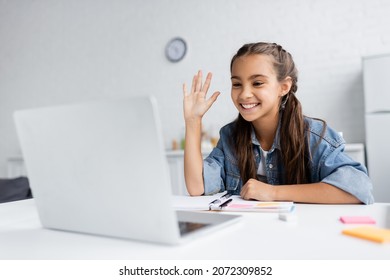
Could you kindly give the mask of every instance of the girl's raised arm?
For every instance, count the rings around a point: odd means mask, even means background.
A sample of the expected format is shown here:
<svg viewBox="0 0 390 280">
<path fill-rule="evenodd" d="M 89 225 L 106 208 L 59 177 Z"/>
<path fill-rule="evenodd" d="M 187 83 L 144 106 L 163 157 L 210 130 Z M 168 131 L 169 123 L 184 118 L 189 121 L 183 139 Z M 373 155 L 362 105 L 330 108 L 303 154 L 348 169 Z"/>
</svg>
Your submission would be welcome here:
<svg viewBox="0 0 390 280">
<path fill-rule="evenodd" d="M 203 85 L 202 84 L 202 71 L 199 71 L 194 77 L 192 81 L 191 91 L 189 93 L 187 90 L 186 84 L 183 84 L 183 105 L 185 124 L 186 129 L 185 134 L 184 163 L 184 168 L 185 180 L 188 193 L 194 196 L 204 194 L 203 169 L 203 159 L 201 151 L 202 118 L 216 100 L 220 93 L 215 91 L 209 99 L 206 99 L 206 95 L 210 85 L 212 77 L 211 73 L 208 74 Z"/>
</svg>

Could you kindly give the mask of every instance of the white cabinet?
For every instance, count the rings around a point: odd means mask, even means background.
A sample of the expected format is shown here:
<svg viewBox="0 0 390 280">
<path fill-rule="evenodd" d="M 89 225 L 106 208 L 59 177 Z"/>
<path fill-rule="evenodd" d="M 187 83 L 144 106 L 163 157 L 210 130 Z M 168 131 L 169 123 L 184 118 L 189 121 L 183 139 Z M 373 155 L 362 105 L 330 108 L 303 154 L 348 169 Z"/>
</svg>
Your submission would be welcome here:
<svg viewBox="0 0 390 280">
<path fill-rule="evenodd" d="M 364 144 L 360 143 L 353 143 L 351 144 L 346 144 L 345 149 L 345 153 L 351 157 L 354 160 L 366 166 L 365 149 L 365 148 Z"/>
<path fill-rule="evenodd" d="M 182 150 L 176 150 L 174 151 L 167 151 L 166 153 L 170 171 L 170 173 L 172 189 L 173 194 L 178 195 L 184 195 L 188 194 L 187 190 L 186 189 L 184 175 L 184 151 Z M 212 151 L 203 151 L 202 154 L 204 158 L 208 156 L 208 154 Z"/>
<path fill-rule="evenodd" d="M 366 131 L 367 161 L 369 174 L 373 183 L 373 192 L 376 202 L 390 202 L 390 188 L 388 182 L 388 167 L 390 164 L 390 150 L 388 147 L 390 139 L 390 132 L 388 128 L 390 124 L 390 90 L 386 83 L 390 77 L 390 54 L 367 57 L 363 57 L 363 77 L 365 104 L 365 125 Z"/>
<path fill-rule="evenodd" d="M 27 174 L 22 156 L 12 156 L 14 157 L 9 157 L 7 160 L 6 165 L 7 171 L 6 169 L 7 178 L 14 178 L 22 176 L 27 176 Z"/>
</svg>

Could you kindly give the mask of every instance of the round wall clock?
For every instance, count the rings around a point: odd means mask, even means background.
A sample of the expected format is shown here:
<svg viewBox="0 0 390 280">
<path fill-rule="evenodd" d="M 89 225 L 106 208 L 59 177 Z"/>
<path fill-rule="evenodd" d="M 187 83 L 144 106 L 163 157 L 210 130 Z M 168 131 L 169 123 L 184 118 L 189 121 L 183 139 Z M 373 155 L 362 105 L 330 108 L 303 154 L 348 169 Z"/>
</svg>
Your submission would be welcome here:
<svg viewBox="0 0 390 280">
<path fill-rule="evenodd" d="M 168 42 L 166 46 L 165 53 L 168 60 L 172 62 L 178 62 L 183 59 L 185 55 L 187 50 L 187 46 L 186 42 L 181 38 L 177 37 Z"/>
</svg>

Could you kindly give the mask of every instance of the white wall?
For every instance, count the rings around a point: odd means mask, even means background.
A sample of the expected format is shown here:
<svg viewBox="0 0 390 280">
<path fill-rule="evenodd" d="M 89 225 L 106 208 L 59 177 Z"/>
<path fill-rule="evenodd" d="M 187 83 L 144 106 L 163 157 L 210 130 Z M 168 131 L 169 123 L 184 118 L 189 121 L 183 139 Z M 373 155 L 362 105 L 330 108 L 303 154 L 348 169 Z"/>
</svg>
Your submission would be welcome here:
<svg viewBox="0 0 390 280">
<path fill-rule="evenodd" d="M 17 109 L 75 102 L 110 97 L 118 97 L 143 94 L 153 94 L 159 100 L 167 148 L 173 138 L 180 136 L 183 125 L 181 87 L 183 82 L 190 82 L 193 74 L 200 68 L 214 73 L 214 82 L 211 90 L 220 90 L 223 94 L 205 118 L 205 128 L 218 127 L 234 118 L 237 114 L 230 100 L 229 64 L 231 56 L 243 43 L 255 41 L 267 41 L 278 42 L 293 54 L 300 72 L 298 96 L 302 102 L 305 114 L 326 119 L 331 126 L 343 132 L 347 142 L 364 142 L 364 112 L 361 61 L 361 56 L 390 52 L 390 2 L 383 0 L 332 0 L 324 1 L 302 0 L 211 0 L 105 0 L 0 0 L 0 177 L 5 175 L 5 164 L 8 157 L 20 154 L 11 113 Z M 168 62 L 164 56 L 164 49 L 167 42 L 175 36 L 182 36 L 189 43 L 189 50 L 184 60 L 176 64 Z"/>
</svg>

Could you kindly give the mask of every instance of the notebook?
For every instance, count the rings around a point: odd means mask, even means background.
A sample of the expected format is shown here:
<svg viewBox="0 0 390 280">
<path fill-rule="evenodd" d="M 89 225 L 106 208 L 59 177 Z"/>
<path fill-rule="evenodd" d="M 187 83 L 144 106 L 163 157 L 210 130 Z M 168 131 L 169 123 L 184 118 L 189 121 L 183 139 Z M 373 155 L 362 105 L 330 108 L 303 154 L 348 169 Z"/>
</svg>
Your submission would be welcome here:
<svg viewBox="0 0 390 280">
<path fill-rule="evenodd" d="M 230 212 L 261 212 L 284 213 L 288 213 L 293 212 L 295 206 L 294 202 L 288 201 L 264 201 L 246 200 L 237 195 L 231 195 L 225 191 L 224 193 L 211 196 L 192 197 L 190 196 L 174 196 L 173 204 L 175 209 L 184 210 L 202 210 Z"/>
<path fill-rule="evenodd" d="M 238 221 L 240 217 L 236 215 L 224 215 L 213 213 L 203 213 L 187 211 L 177 211 L 173 208 L 169 173 L 156 99 L 152 97 L 135 97 L 125 99 L 100 101 L 78 104 L 24 110 L 15 112 L 14 117 L 29 180 L 42 225 L 47 228 L 168 244 L 178 244 L 192 238 Z"/>
</svg>

